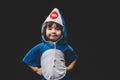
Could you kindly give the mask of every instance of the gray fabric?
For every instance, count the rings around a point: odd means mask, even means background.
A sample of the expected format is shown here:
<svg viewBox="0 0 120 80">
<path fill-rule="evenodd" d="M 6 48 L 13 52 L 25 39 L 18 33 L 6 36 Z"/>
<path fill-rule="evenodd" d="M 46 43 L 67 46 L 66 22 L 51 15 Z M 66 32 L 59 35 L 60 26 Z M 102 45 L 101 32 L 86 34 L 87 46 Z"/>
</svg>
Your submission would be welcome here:
<svg viewBox="0 0 120 80">
<path fill-rule="evenodd" d="M 66 73 L 66 69 L 64 57 L 64 52 L 63 54 L 60 50 L 54 49 L 50 49 L 46 51 L 45 51 L 41 57 L 41 63 L 42 73 L 44 77 L 48 80 L 58 80 L 64 77 Z"/>
</svg>

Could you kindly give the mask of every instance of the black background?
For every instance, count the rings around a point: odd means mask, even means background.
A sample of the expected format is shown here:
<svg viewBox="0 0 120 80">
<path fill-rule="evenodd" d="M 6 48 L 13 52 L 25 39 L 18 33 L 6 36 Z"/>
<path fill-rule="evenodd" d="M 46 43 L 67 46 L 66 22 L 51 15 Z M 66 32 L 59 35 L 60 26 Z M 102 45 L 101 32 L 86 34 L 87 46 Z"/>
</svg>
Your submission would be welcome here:
<svg viewBox="0 0 120 80">
<path fill-rule="evenodd" d="M 65 20 L 67 28 L 67 39 L 69 43 L 75 50 L 78 53 L 79 59 L 75 67 L 71 73 L 70 76 L 71 80 L 103 80 L 114 79 L 113 74 L 114 71 L 112 66 L 114 65 L 113 58 L 115 58 L 115 53 L 117 53 L 116 48 L 117 50 L 117 30 L 116 26 L 114 22 L 117 15 L 117 11 L 115 7 L 113 2 L 103 1 L 83 1 L 55 0 L 46 0 L 42 1 L 42 0 L 38 2 L 28 1 L 19 1 L 15 3 L 17 4 L 9 4 L 9 2 L 5 5 L 9 5 L 7 7 L 3 7 L 1 11 L 2 15 L 2 20 L 1 24 L 3 35 L 1 39 L 2 47 L 3 52 L 2 52 L 1 56 L 5 55 L 5 57 L 2 57 L 3 64 L 2 64 L 6 69 L 3 70 L 3 74 L 8 75 L 12 75 L 11 77 L 16 78 L 13 80 L 39 80 L 40 77 L 25 65 L 22 61 L 22 59 L 26 53 L 30 49 L 41 41 L 41 34 L 40 32 L 41 26 L 44 21 L 51 11 L 56 7 L 59 9 L 62 15 Z"/>
</svg>

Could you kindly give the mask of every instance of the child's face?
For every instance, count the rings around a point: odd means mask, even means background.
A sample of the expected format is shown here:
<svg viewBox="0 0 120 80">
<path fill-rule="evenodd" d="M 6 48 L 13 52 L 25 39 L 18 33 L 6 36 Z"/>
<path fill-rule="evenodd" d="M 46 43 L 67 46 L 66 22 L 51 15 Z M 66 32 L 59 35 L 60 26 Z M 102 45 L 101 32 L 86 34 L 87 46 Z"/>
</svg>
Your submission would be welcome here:
<svg viewBox="0 0 120 80">
<path fill-rule="evenodd" d="M 60 28 L 59 29 L 55 23 L 50 26 L 47 26 L 46 31 L 46 36 L 50 41 L 54 42 L 60 38 L 62 34 L 62 32 Z"/>
</svg>

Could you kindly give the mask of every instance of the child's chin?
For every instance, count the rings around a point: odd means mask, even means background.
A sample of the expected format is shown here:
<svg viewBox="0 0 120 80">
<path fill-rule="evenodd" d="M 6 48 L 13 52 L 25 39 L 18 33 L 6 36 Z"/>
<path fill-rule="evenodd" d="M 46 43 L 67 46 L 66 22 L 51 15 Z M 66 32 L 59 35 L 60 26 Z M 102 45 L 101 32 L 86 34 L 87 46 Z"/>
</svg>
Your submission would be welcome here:
<svg viewBox="0 0 120 80">
<path fill-rule="evenodd" d="M 52 40 L 50 41 L 55 42 L 57 41 L 52 39 Z"/>
<path fill-rule="evenodd" d="M 51 39 L 51 41 L 55 41 L 54 42 L 58 40 L 56 39 Z"/>
</svg>

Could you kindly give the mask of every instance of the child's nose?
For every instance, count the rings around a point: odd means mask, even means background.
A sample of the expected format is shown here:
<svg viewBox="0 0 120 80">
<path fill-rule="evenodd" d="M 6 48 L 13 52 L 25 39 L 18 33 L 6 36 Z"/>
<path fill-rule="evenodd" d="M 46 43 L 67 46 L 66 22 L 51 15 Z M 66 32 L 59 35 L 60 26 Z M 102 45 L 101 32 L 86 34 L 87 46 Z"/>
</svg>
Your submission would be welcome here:
<svg viewBox="0 0 120 80">
<path fill-rule="evenodd" d="M 54 29 L 52 29 L 52 33 L 56 33 L 56 30 Z"/>
</svg>

